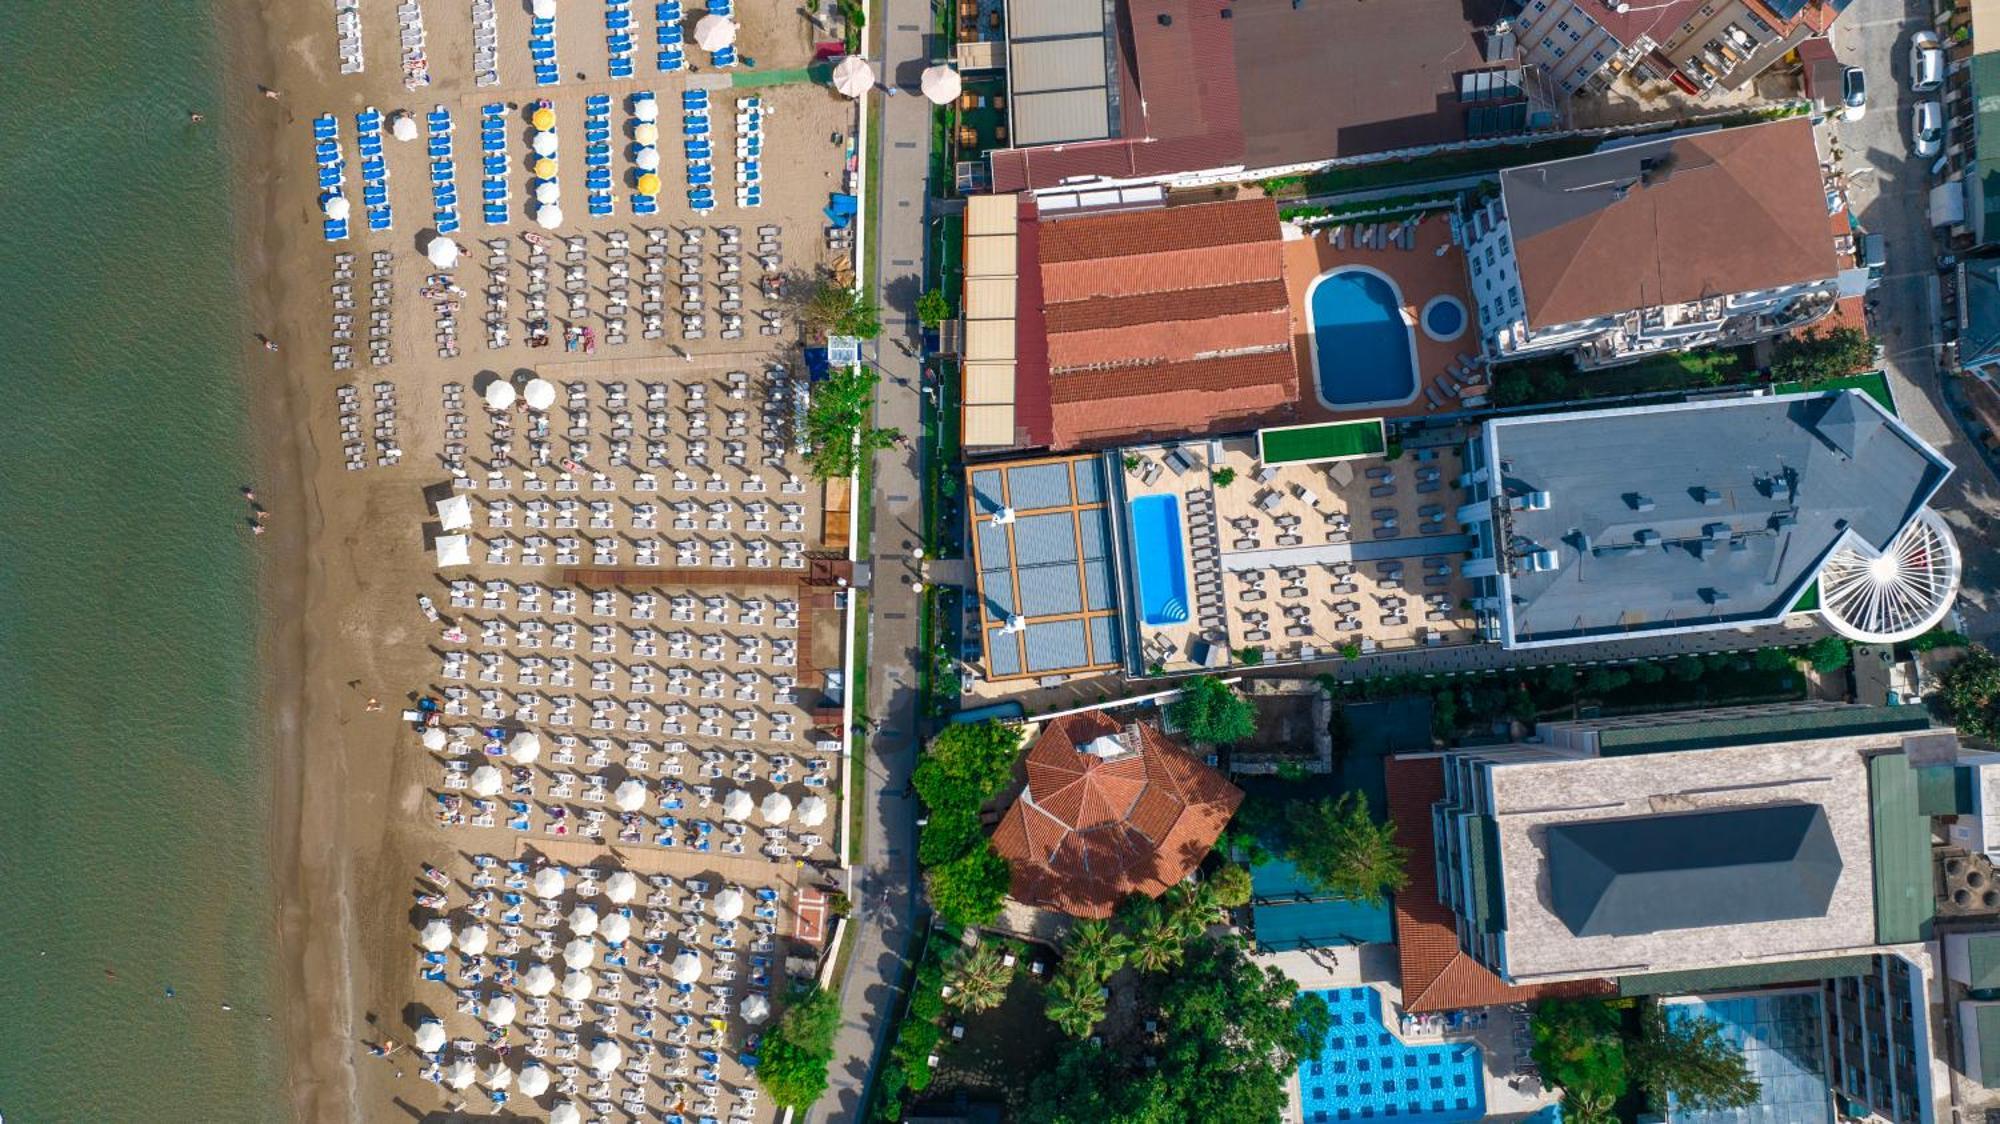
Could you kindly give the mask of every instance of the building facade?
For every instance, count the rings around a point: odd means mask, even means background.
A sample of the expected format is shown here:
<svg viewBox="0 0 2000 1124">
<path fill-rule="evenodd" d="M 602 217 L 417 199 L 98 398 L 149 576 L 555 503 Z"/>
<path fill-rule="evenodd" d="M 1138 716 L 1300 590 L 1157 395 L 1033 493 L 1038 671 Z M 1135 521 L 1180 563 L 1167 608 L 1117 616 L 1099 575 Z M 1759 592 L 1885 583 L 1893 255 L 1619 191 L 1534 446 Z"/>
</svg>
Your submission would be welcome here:
<svg viewBox="0 0 2000 1124">
<path fill-rule="evenodd" d="M 1901 954 L 1876 954 L 1863 974 L 1828 979 L 1822 984 L 1829 1027 L 1829 1078 L 1838 1095 L 1894 1124 L 1926 1124 L 1936 1118 L 1933 1108 L 1929 1007 L 1926 978 L 1922 967 Z"/>
<path fill-rule="evenodd" d="M 1524 64 L 1539 66 L 1555 86 L 1570 95 L 1603 94 L 1619 76 L 1631 71 L 1654 81 L 1670 82 L 1688 96 L 1699 97 L 1714 89 L 1737 89 L 1786 55 L 1803 40 L 1828 26 L 1843 4 L 1807 4 L 1789 0 L 1760 3 L 1753 0 L 1674 0 L 1668 3 L 1637 4 L 1599 0 L 1526 0 L 1516 19 L 1515 30 Z"/>
</svg>

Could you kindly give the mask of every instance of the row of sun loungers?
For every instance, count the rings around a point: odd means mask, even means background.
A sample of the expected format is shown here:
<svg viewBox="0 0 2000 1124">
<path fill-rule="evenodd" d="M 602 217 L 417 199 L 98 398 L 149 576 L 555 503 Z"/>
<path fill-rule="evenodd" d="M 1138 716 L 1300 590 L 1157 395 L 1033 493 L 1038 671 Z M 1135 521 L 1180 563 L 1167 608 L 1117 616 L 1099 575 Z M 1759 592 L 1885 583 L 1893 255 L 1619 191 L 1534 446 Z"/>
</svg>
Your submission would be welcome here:
<svg viewBox="0 0 2000 1124">
<path fill-rule="evenodd" d="M 364 68 L 364 58 L 358 0 L 336 0 L 334 8 L 340 74 L 346 75 L 361 74 Z"/>
<path fill-rule="evenodd" d="M 697 88 L 682 91 L 684 147 L 687 160 L 688 194 L 689 208 L 697 214 L 706 214 L 714 210 L 712 150 L 708 90 Z"/>
<path fill-rule="evenodd" d="M 726 68 L 738 65 L 734 44 L 721 48 L 711 53 L 710 65 L 715 68 Z M 731 0 L 707 0 L 706 10 L 708 14 L 731 18 L 735 18 Z"/>
<path fill-rule="evenodd" d="M 412 91 L 430 85 L 431 78 L 426 50 L 426 37 L 420 4 L 415 0 L 402 0 L 397 9 L 398 27 L 405 87 Z"/>
<path fill-rule="evenodd" d="M 594 218 L 609 217 L 613 211 L 610 129 L 611 98 L 607 93 L 590 94 L 585 100 L 585 124 L 586 202 L 589 215 Z"/>
<path fill-rule="evenodd" d="M 339 214 L 328 213 L 323 216 L 323 232 L 326 242 L 344 241 L 349 235 L 349 217 L 345 210 L 347 206 L 344 184 L 345 162 L 340 149 L 337 118 L 330 113 L 314 118 L 313 125 L 318 184 L 322 200 L 341 199 L 340 205 L 335 209 Z"/>
<path fill-rule="evenodd" d="M 370 106 L 356 114 L 357 134 L 357 148 L 361 162 L 362 200 L 370 232 L 384 232 L 393 228 L 393 213 L 388 197 L 388 172 L 382 136 L 383 115 L 376 107 Z"/>
<path fill-rule="evenodd" d="M 494 0 L 472 0 L 471 10 L 473 37 L 473 74 L 476 87 L 494 86 L 499 83 L 498 65 L 497 11 Z"/>
<path fill-rule="evenodd" d="M 763 112 L 762 99 L 756 96 L 747 96 L 738 103 L 736 122 L 736 204 L 741 207 L 761 207 L 761 164 L 763 133 Z"/>
<path fill-rule="evenodd" d="M 679 72 L 685 68 L 685 59 L 682 26 L 684 18 L 683 6 L 679 0 L 661 0 L 655 5 L 657 54 L 656 60 L 659 71 L 663 73 Z"/>
<path fill-rule="evenodd" d="M 452 136 L 454 128 L 449 111 L 442 105 L 438 105 L 428 115 L 428 152 L 431 168 L 431 182 L 434 206 L 434 224 L 440 233 L 448 234 L 457 232 L 460 228 Z"/>
<path fill-rule="evenodd" d="M 511 171 L 506 153 L 506 109 L 504 103 L 494 102 L 483 105 L 480 112 L 481 130 L 482 190 L 482 218 L 487 225 L 505 225 L 509 217 L 509 176 Z"/>
<path fill-rule="evenodd" d="M 560 83 L 560 71 L 556 56 L 555 19 L 551 16 L 547 18 L 535 14 L 532 18 L 529 42 L 535 84 L 539 86 L 554 85 Z"/>
<path fill-rule="evenodd" d="M 635 74 L 632 58 L 634 42 L 631 32 L 633 24 L 629 0 L 606 0 L 605 23 L 607 34 L 608 75 L 612 79 L 629 79 Z"/>
</svg>

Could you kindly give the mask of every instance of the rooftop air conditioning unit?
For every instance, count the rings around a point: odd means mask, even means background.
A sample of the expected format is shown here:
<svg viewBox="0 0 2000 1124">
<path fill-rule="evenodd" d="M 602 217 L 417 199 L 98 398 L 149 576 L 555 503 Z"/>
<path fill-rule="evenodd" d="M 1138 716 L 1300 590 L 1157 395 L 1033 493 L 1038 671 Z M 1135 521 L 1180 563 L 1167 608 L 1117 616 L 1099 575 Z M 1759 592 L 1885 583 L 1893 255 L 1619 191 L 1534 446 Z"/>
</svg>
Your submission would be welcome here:
<svg viewBox="0 0 2000 1124">
<path fill-rule="evenodd" d="M 1551 505 L 1551 494 L 1543 489 L 1528 493 L 1522 500 L 1522 506 L 1524 510 L 1539 511 L 1548 510 Z"/>
</svg>

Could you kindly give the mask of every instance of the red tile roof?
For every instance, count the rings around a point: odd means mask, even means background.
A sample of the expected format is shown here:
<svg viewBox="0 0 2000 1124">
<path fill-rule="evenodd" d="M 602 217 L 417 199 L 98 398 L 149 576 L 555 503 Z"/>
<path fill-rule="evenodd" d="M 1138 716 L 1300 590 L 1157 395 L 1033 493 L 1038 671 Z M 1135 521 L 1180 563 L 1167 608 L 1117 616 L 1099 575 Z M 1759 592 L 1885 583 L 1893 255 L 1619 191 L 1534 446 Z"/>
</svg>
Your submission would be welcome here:
<svg viewBox="0 0 2000 1124">
<path fill-rule="evenodd" d="M 1027 788 L 1008 809 L 992 838 L 992 846 L 1012 866 L 1012 896 L 1026 903 L 1084 917 L 1108 917 L 1119 901 L 1134 891 L 1156 897 L 1191 872 L 1208 852 L 1244 795 L 1217 772 L 1195 759 L 1150 724 L 1125 725 L 1098 711 L 1052 719 L 1026 756 Z M 1122 743 L 1122 756 L 1103 757 L 1081 748 L 1105 736 Z"/>
<path fill-rule="evenodd" d="M 1545 998 L 1574 998 L 1615 994 L 1615 983 L 1607 980 L 1587 980 L 1528 986 L 1511 986 L 1460 949 L 1454 914 L 1439 899 L 1435 873 L 1435 842 L 1432 832 L 1431 807 L 1444 793 L 1442 761 L 1435 756 L 1389 758 L 1385 763 L 1388 804 L 1398 843 L 1408 851 L 1409 886 L 1394 896 L 1397 945 L 1401 963 L 1403 1009 L 1413 1014 L 1528 1002 Z"/>
</svg>

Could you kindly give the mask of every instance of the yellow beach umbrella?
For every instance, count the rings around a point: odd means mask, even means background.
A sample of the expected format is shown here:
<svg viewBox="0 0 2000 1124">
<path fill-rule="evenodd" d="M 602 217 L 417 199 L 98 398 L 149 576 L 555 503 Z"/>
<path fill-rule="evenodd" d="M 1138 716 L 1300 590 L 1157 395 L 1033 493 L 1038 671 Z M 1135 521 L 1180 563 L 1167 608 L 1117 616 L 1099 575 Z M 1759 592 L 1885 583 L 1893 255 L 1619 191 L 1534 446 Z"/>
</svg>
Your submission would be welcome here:
<svg viewBox="0 0 2000 1124">
<path fill-rule="evenodd" d="M 557 164 L 555 160 L 544 156 L 535 162 L 533 169 L 536 176 L 543 179 L 550 179 L 555 177 L 557 173 Z"/>
<path fill-rule="evenodd" d="M 535 110 L 531 117 L 531 122 L 537 130 L 549 130 L 555 126 L 555 116 L 551 108 L 542 107 Z"/>
<path fill-rule="evenodd" d="M 650 172 L 638 177 L 637 186 L 639 193 L 646 195 L 655 195 L 659 193 L 661 184 L 659 176 Z"/>
</svg>

